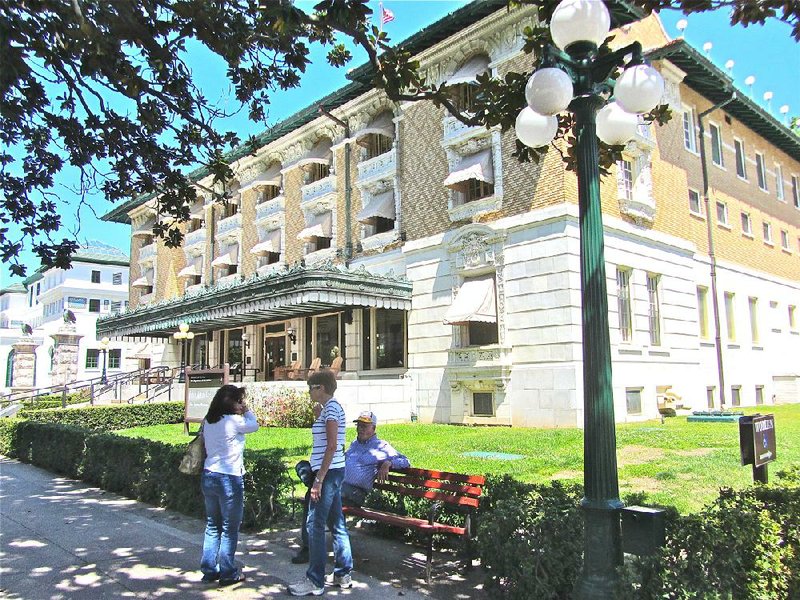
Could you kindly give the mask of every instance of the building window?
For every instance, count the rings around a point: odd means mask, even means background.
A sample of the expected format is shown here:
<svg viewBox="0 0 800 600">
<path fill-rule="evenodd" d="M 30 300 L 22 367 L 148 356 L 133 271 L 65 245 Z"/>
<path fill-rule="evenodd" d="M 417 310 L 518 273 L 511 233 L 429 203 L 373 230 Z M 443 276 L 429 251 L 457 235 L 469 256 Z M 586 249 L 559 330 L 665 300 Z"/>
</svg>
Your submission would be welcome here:
<svg viewBox="0 0 800 600">
<path fill-rule="evenodd" d="M 261 190 L 258 199 L 259 204 L 270 201 L 280 196 L 280 187 L 276 185 L 264 185 Z"/>
<path fill-rule="evenodd" d="M 741 386 L 737 385 L 731 386 L 731 402 L 732 406 L 737 407 L 741 406 Z"/>
<path fill-rule="evenodd" d="M 632 318 L 631 307 L 630 282 L 631 270 L 623 269 L 618 268 L 616 273 L 617 281 L 618 308 L 619 320 L 619 326 L 622 342 L 630 342 L 632 338 Z"/>
<path fill-rule="evenodd" d="M 772 243 L 771 224 L 767 222 L 763 222 L 762 226 L 763 232 L 763 236 L 764 242 L 770 244 Z"/>
<path fill-rule="evenodd" d="M 756 405 L 762 405 L 764 402 L 764 395 L 763 393 L 764 389 L 764 385 L 755 385 L 755 401 Z"/>
<path fill-rule="evenodd" d="M 706 393 L 707 407 L 709 409 L 714 409 L 715 405 L 715 387 L 707 387 Z"/>
<path fill-rule="evenodd" d="M 359 140 L 359 144 L 364 148 L 362 156 L 362 160 L 369 160 L 386 153 L 392 150 L 394 141 L 391 137 L 379 134 L 368 134 Z"/>
<path fill-rule="evenodd" d="M 621 178 L 622 188 L 621 193 L 622 197 L 628 200 L 632 200 L 633 196 L 633 168 L 632 161 L 624 159 L 619 162 L 619 166 L 621 174 Z"/>
<path fill-rule="evenodd" d="M 700 337 L 704 339 L 708 339 L 708 289 L 703 287 L 697 287 L 697 321 L 700 331 Z"/>
<path fill-rule="evenodd" d="M 742 232 L 748 236 L 752 236 L 752 227 L 751 218 L 748 213 L 742 212 L 741 215 L 741 220 Z"/>
<path fill-rule="evenodd" d="M 702 215 L 703 213 L 702 206 L 700 198 L 700 194 L 698 191 L 691 189 L 688 190 L 689 204 L 690 212 L 697 215 Z"/>
<path fill-rule="evenodd" d="M 764 158 L 763 154 L 756 153 L 756 158 L 757 180 L 758 186 L 761 190 L 768 191 L 766 175 L 766 171 Z"/>
<path fill-rule="evenodd" d="M 715 165 L 722 167 L 724 166 L 723 149 L 721 131 L 719 127 L 713 123 L 710 124 L 711 146 L 712 160 Z"/>
<path fill-rule="evenodd" d="M 101 281 L 101 272 L 98 270 L 92 270 L 91 273 L 91 282 L 94 283 L 100 283 Z"/>
<path fill-rule="evenodd" d="M 115 285 L 122 285 L 123 278 L 121 272 L 117 272 L 112 274 L 112 284 Z"/>
<path fill-rule="evenodd" d="M 190 218 L 187 224 L 187 233 L 191 233 L 200 230 L 203 226 L 203 220 L 196 218 Z"/>
<path fill-rule="evenodd" d="M 792 188 L 792 195 L 794 206 L 800 210 L 800 183 L 797 176 L 792 176 L 791 180 Z"/>
<path fill-rule="evenodd" d="M 406 366 L 406 342 L 407 336 L 406 313 L 400 310 L 396 310 L 372 308 L 373 309 L 362 309 L 362 370 L 393 368 L 399 368 Z"/>
<path fill-rule="evenodd" d="M 794 305 L 788 305 L 788 319 L 789 327 L 791 331 L 797 331 L 796 308 Z"/>
<path fill-rule="evenodd" d="M 466 203 L 492 196 L 494 193 L 494 184 L 474 179 L 469 179 L 460 193 L 461 204 Z"/>
<path fill-rule="evenodd" d="M 717 220 L 718 224 L 726 226 L 728 225 L 728 209 L 727 204 L 723 202 L 717 201 L 716 204 L 716 208 Z"/>
<path fill-rule="evenodd" d="M 114 314 L 121 312 L 122 306 L 122 302 L 120 301 L 115 301 L 111 303 L 111 313 Z"/>
<path fill-rule="evenodd" d="M 751 335 L 752 343 L 756 346 L 759 342 L 758 312 L 758 299 L 754 297 L 750 297 L 748 301 L 749 309 Z"/>
<path fill-rule="evenodd" d="M 498 343 L 499 339 L 495 278 L 494 274 L 464 279 L 455 298 L 445 314 L 444 323 L 460 327 L 457 331 L 460 337 L 459 343 L 460 347 L 473 346 L 483 346 Z"/>
<path fill-rule="evenodd" d="M 735 321 L 734 300 L 734 294 L 730 292 L 726 292 L 724 295 L 724 299 L 726 322 L 728 341 L 733 343 L 736 339 Z"/>
<path fill-rule="evenodd" d="M 494 411 L 493 394 L 490 392 L 473 392 L 472 396 L 473 402 L 473 416 L 494 416 Z"/>
<path fill-rule="evenodd" d="M 790 250 L 789 243 L 789 236 L 788 231 L 784 230 L 781 230 L 781 243 L 782 249 L 788 251 Z"/>
<path fill-rule="evenodd" d="M 121 369 L 121 363 L 122 349 L 110 349 L 108 352 L 108 369 Z"/>
<path fill-rule="evenodd" d="M 661 346 L 660 307 L 659 291 L 660 275 L 648 274 L 647 279 L 647 285 L 649 309 L 648 308 L 649 320 L 650 343 L 654 346 Z"/>
<path fill-rule="evenodd" d="M 627 414 L 636 415 L 641 414 L 642 410 L 641 405 L 641 388 L 628 388 L 626 391 L 626 402 Z"/>
<path fill-rule="evenodd" d="M 239 204 L 229 199 L 224 205 L 223 218 L 227 218 L 236 215 L 239 211 Z"/>
<path fill-rule="evenodd" d="M 783 180 L 782 167 L 776 163 L 775 168 L 776 192 L 777 199 L 781 201 L 785 201 L 784 190 L 784 184 Z"/>
<path fill-rule="evenodd" d="M 99 359 L 100 349 L 88 349 L 86 355 L 85 368 L 90 369 L 94 369 L 98 368 L 99 364 Z"/>
<path fill-rule="evenodd" d="M 327 178 L 330 174 L 330 165 L 316 162 L 306 165 L 305 185 Z"/>
<path fill-rule="evenodd" d="M 98 299 L 90 299 L 89 302 L 89 312 L 99 313 L 100 311 L 100 300 Z"/>
<path fill-rule="evenodd" d="M 736 139 L 734 141 L 736 168 L 737 175 L 741 178 L 746 179 L 746 168 L 744 148 L 743 141 Z"/>
<path fill-rule="evenodd" d="M 684 109 L 683 118 L 684 142 L 685 148 L 692 152 L 697 152 L 697 144 L 696 121 L 694 108 Z"/>
</svg>

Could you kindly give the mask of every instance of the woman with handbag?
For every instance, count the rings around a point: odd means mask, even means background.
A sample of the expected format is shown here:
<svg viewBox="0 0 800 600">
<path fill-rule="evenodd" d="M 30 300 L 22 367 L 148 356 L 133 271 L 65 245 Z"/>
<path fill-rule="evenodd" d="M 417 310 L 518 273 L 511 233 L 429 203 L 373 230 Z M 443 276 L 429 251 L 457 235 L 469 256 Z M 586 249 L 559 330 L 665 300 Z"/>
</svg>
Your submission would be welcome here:
<svg viewBox="0 0 800 600">
<path fill-rule="evenodd" d="M 345 437 L 345 412 L 334 396 L 337 386 L 334 373 L 328 369 L 312 373 L 308 380 L 310 398 L 314 403 L 315 420 L 312 426 L 312 453 L 310 458 L 311 468 L 316 474 L 310 489 L 310 500 L 306 525 L 309 542 L 309 564 L 305 579 L 288 587 L 289 594 L 296 596 L 323 595 L 326 579 L 332 584 L 345 588 L 351 587 L 351 573 L 353 564 L 349 538 L 342 509 L 341 491 L 345 469 L 344 449 Z M 326 523 L 332 532 L 335 563 L 333 575 L 326 577 Z"/>
<path fill-rule="evenodd" d="M 201 480 L 201 486 L 205 501 L 206 525 L 201 563 L 202 581 L 209 584 L 218 580 L 221 587 L 244 581 L 245 577 L 233 562 L 238 540 L 238 532 L 242 520 L 244 506 L 243 453 L 245 445 L 245 434 L 255 432 L 259 427 L 256 417 L 248 408 L 244 400 L 244 389 L 233 385 L 223 385 L 215 394 L 203 422 L 203 433 L 206 455 Z"/>
</svg>

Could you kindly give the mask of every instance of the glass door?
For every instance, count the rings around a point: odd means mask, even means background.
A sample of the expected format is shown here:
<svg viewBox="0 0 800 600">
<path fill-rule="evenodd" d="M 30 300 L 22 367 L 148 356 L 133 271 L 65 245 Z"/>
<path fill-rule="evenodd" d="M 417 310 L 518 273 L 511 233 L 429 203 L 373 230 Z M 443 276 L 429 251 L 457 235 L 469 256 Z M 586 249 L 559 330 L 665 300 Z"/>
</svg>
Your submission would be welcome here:
<svg viewBox="0 0 800 600">
<path fill-rule="evenodd" d="M 265 375 L 265 380 L 269 381 L 274 380 L 275 368 L 286 365 L 286 340 L 285 335 L 266 337 L 265 342 L 264 363 L 263 368 Z"/>
</svg>

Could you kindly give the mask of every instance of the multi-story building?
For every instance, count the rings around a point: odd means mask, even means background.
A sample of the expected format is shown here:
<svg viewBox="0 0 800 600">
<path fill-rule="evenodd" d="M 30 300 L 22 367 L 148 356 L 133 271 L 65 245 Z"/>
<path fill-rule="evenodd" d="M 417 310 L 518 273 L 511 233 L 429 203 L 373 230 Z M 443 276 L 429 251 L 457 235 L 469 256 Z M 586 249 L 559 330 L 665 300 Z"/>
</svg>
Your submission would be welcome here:
<svg viewBox="0 0 800 600">
<path fill-rule="evenodd" d="M 99 316 L 119 314 L 127 309 L 129 284 L 129 257 L 121 250 L 94 240 L 81 247 L 73 256 L 71 269 L 41 268 L 23 282 L 0 293 L 0 318 L 2 322 L 2 343 L 0 347 L 0 366 L 5 387 L 14 386 L 11 367 L 13 362 L 13 346 L 23 334 L 21 325 L 30 325 L 32 339 L 37 344 L 34 379 L 36 388 L 47 387 L 52 384 L 51 377 L 55 347 L 53 336 L 64 327 L 64 311 L 69 310 L 75 318 L 75 334 L 80 337 L 78 348 L 77 381 L 99 376 L 103 366 L 101 346 L 96 331 L 96 323 Z M 144 339 L 111 339 L 105 358 L 108 374 L 137 369 L 141 363 L 161 362 L 163 344 L 146 344 Z"/>
<path fill-rule="evenodd" d="M 276 366 L 298 359 L 306 366 L 318 356 L 324 364 L 341 354 L 347 376 L 369 385 L 372 379 L 399 378 L 411 391 L 408 410 L 425 421 L 527 425 L 573 426 L 582 424 L 582 353 L 577 179 L 553 149 L 537 164 L 516 161 L 514 132 L 466 126 L 429 102 L 395 104 L 371 87 L 368 67 L 351 72 L 351 83 L 260 135 L 257 155 L 234 154 L 236 179 L 226 187 L 232 199 L 225 205 L 202 201 L 192 208 L 183 248 L 169 249 L 150 235 L 158 199 L 135 198 L 103 218 L 133 225 L 131 311 L 99 321 L 101 334 L 170 336 L 183 320 L 195 331 L 191 362 L 246 364 L 257 379 L 272 378 Z M 642 20 L 616 6 L 616 45 L 638 39 L 667 82 L 664 100 L 674 116 L 665 126 L 643 126 L 602 186 L 616 417 L 621 420 L 655 417 L 659 396 L 669 389 L 695 409 L 786 401 L 799 401 L 800 356 L 800 139 L 743 93 L 732 98 L 733 80 L 683 40 L 669 41 L 655 15 Z M 430 82 L 453 85 L 461 108 L 469 112 L 477 74 L 531 70 L 531 59 L 522 51 L 522 29 L 537 22 L 534 7 L 506 10 L 505 0 L 470 3 L 407 41 Z M 703 115 L 710 202 L 704 203 L 698 115 Z M 212 185 L 208 172 L 193 173 L 201 194 Z M 718 344 L 714 314 L 720 322 Z"/>
</svg>

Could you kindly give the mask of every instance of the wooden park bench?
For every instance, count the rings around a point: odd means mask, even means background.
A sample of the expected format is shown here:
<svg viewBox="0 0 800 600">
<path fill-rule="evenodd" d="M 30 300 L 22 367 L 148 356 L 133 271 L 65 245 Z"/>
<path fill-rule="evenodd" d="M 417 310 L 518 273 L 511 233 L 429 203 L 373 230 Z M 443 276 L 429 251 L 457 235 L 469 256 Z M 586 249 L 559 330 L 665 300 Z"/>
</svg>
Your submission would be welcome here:
<svg viewBox="0 0 800 600">
<path fill-rule="evenodd" d="M 464 541 L 465 569 L 471 568 L 471 544 L 473 521 L 473 513 L 477 509 L 485 480 L 484 476 L 460 474 L 414 468 L 409 468 L 391 472 L 384 482 L 375 482 L 374 489 L 397 494 L 400 505 L 397 512 L 360 507 L 344 506 L 343 510 L 346 515 L 367 519 L 427 534 L 428 539 L 426 569 L 426 582 L 430 584 L 434 534 L 447 534 L 462 537 Z M 404 497 L 420 498 L 431 502 L 427 520 L 401 514 L 404 510 L 403 503 Z M 442 523 L 437 521 L 438 512 L 445 506 L 450 509 L 464 514 L 464 525 L 459 526 Z"/>
</svg>

